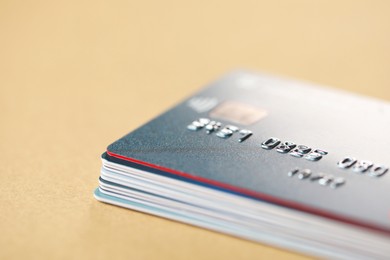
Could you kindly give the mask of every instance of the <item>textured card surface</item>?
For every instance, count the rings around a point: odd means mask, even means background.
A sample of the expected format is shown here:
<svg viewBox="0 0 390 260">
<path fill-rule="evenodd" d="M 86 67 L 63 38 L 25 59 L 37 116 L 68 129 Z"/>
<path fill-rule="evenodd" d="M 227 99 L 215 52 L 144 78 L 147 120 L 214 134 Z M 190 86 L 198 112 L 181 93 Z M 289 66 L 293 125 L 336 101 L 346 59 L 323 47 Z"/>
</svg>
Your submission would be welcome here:
<svg viewBox="0 0 390 260">
<path fill-rule="evenodd" d="M 110 145 L 106 152 L 113 159 L 156 170 L 158 174 L 165 173 L 172 177 L 220 188 L 257 199 L 346 222 L 379 230 L 390 233 L 390 174 L 387 169 L 390 164 L 388 148 L 390 144 L 390 103 L 336 90 L 259 74 L 237 72 L 228 75 L 156 118 Z"/>
</svg>

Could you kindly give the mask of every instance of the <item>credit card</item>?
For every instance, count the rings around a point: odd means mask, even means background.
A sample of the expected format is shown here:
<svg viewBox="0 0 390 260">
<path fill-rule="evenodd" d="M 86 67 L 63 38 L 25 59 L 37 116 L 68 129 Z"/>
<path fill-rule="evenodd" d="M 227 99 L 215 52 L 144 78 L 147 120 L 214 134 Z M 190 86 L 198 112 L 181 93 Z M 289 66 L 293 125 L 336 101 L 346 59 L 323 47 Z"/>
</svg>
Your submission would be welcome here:
<svg viewBox="0 0 390 260">
<path fill-rule="evenodd" d="M 228 74 L 154 119 L 108 146 L 103 158 L 100 187 L 95 195 L 100 200 L 242 237 L 326 257 L 390 257 L 390 181 L 389 165 L 390 129 L 390 103 L 335 89 L 263 74 L 240 71 Z"/>
</svg>

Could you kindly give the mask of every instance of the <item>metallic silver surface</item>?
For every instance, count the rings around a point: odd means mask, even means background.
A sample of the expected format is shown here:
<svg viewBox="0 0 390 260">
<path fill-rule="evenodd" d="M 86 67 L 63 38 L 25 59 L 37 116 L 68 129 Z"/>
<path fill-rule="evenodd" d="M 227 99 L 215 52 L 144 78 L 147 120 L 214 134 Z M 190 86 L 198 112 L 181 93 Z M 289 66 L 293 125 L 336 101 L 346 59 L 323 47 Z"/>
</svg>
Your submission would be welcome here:
<svg viewBox="0 0 390 260">
<path fill-rule="evenodd" d="M 120 155 L 206 179 L 284 200 L 334 214 L 344 218 L 362 222 L 390 230 L 390 175 L 386 169 L 390 166 L 390 157 L 386 148 L 390 146 L 390 103 L 330 88 L 267 75 L 242 72 L 238 72 L 227 75 L 194 95 L 198 97 L 205 97 L 222 102 L 238 102 L 259 111 L 266 111 L 267 115 L 251 124 L 243 125 L 228 120 L 211 117 L 210 110 L 198 112 L 187 105 L 188 99 L 108 147 L 108 151 Z M 252 136 L 243 142 L 236 141 L 241 137 L 238 131 L 229 138 L 222 139 L 215 136 L 215 132 L 208 135 L 203 128 L 196 131 L 190 131 L 186 129 L 187 124 L 199 118 L 208 118 L 226 125 L 234 124 L 241 129 L 245 128 L 253 132 Z M 280 140 L 309 145 L 315 152 L 318 148 L 329 153 L 320 160 L 315 162 L 279 153 L 274 148 L 280 144 Z M 332 189 L 332 184 L 327 185 L 328 189 L 309 181 L 286 177 L 286 173 L 295 167 L 312 170 L 313 174 L 321 172 L 334 176 L 333 184 L 338 178 L 345 178 L 345 184 L 336 189 Z M 375 164 L 364 174 L 356 174 L 352 169 L 357 160 L 369 160 Z M 262 143 L 271 136 L 278 136 L 279 142 L 275 146 Z M 251 87 L 240 85 L 248 76 L 252 81 Z M 378 165 L 384 166 L 374 171 Z"/>
</svg>

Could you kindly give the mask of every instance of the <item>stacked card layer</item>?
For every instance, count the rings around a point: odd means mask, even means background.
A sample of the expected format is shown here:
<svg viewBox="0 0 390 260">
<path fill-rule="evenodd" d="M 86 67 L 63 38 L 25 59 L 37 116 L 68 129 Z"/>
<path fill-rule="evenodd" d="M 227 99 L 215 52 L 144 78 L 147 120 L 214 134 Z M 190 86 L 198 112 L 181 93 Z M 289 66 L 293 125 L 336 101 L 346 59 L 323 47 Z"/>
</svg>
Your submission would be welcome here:
<svg viewBox="0 0 390 260">
<path fill-rule="evenodd" d="M 224 77 L 203 90 L 110 145 L 102 158 L 102 165 L 99 187 L 94 194 L 98 200 L 245 238 L 322 257 L 354 259 L 390 259 L 390 185 L 389 160 L 387 148 L 390 144 L 390 104 L 385 102 L 308 84 L 269 76 L 243 72 L 237 72 Z"/>
<path fill-rule="evenodd" d="M 386 258 L 390 255 L 389 237 L 380 233 L 367 233 L 367 230 L 350 225 L 342 224 L 334 221 L 237 195 L 233 193 L 175 179 L 169 177 L 170 174 L 143 166 L 120 161 L 105 154 L 101 157 L 103 164 L 99 181 L 99 187 L 95 192 L 95 197 L 100 201 L 168 218 L 244 238 L 324 257 L 352 259 Z"/>
</svg>

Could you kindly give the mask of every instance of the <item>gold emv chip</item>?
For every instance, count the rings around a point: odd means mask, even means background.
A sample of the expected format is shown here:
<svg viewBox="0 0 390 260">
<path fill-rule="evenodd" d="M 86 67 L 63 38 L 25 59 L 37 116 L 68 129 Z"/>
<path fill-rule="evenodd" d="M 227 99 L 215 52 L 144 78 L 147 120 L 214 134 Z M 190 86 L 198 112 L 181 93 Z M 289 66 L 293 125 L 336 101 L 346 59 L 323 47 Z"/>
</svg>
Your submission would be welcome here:
<svg viewBox="0 0 390 260">
<path fill-rule="evenodd" d="M 224 120 L 231 121 L 231 122 L 243 125 L 250 125 L 255 123 L 266 116 L 267 116 L 267 111 L 250 105 L 235 101 L 225 101 L 219 105 L 210 112 L 210 116 L 213 117 Z"/>
</svg>

